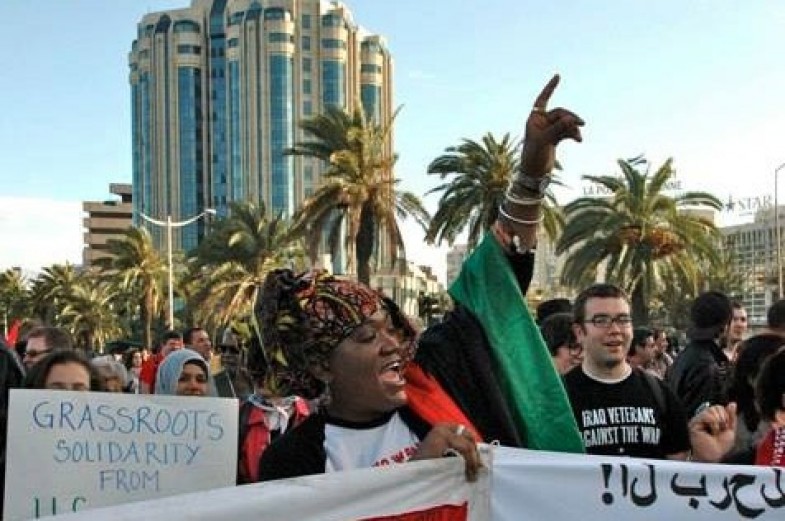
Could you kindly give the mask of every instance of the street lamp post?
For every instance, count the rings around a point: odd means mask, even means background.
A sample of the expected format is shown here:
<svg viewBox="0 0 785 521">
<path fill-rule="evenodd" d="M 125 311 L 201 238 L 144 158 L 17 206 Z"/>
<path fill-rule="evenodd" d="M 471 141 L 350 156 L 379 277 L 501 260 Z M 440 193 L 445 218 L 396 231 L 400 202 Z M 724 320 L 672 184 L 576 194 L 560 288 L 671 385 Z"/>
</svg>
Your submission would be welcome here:
<svg viewBox="0 0 785 521">
<path fill-rule="evenodd" d="M 174 327 L 174 308 L 173 267 L 173 250 L 172 229 L 187 226 L 208 215 L 215 215 L 216 211 L 212 208 L 208 208 L 199 214 L 183 221 L 172 221 L 171 215 L 168 215 L 165 221 L 154 219 L 141 212 L 138 214 L 146 221 L 157 226 L 166 228 L 167 238 L 167 253 L 168 275 L 168 323 L 170 329 Z"/>
<path fill-rule="evenodd" d="M 783 299 L 783 265 L 782 260 L 781 233 L 779 219 L 778 196 L 778 174 L 785 167 L 785 163 L 784 163 L 775 168 L 774 207 L 775 239 L 777 244 L 776 245 L 777 277 L 778 283 L 778 298 Z"/>
</svg>

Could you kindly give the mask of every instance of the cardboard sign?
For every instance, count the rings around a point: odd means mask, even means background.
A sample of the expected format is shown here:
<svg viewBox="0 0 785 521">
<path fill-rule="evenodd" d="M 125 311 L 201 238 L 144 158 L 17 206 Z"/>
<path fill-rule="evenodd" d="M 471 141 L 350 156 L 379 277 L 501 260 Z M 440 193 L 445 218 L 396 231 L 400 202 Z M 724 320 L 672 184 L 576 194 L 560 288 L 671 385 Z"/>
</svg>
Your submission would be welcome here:
<svg viewBox="0 0 785 521">
<path fill-rule="evenodd" d="M 234 485 L 236 479 L 238 407 L 237 401 L 228 399 L 19 389 L 10 392 L 6 472 L 4 520 L 36 518 L 93 508 Z"/>
</svg>

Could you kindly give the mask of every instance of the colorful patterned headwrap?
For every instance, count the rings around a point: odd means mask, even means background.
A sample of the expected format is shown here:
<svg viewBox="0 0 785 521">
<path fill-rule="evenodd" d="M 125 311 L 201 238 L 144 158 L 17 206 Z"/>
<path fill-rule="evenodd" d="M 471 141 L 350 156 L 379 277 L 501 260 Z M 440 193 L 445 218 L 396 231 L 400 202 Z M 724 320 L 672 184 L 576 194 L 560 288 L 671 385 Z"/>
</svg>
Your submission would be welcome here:
<svg viewBox="0 0 785 521">
<path fill-rule="evenodd" d="M 386 309 L 390 312 L 396 325 L 400 324 L 404 339 L 412 336 L 410 327 L 394 304 L 379 293 L 356 281 L 333 276 L 324 271 L 310 271 L 298 275 L 287 269 L 279 269 L 269 274 L 255 304 L 254 313 L 258 338 L 267 363 L 265 383 L 269 390 L 279 395 L 297 394 L 307 398 L 314 398 L 320 395 L 324 385 L 309 373 L 309 366 L 326 365 L 333 350 L 359 326 L 380 309 Z"/>
</svg>

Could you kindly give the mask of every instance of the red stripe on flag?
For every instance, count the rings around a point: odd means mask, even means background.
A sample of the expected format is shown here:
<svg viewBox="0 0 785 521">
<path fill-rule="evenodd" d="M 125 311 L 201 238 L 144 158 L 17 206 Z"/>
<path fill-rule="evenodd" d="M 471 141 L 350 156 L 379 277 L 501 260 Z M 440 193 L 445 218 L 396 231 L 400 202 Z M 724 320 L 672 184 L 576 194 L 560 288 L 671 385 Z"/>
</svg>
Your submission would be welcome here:
<svg viewBox="0 0 785 521">
<path fill-rule="evenodd" d="M 468 504 L 464 503 L 461 505 L 443 505 L 423 510 L 387 516 L 369 518 L 365 518 L 361 521 L 458 521 L 467 521 L 468 517 Z"/>
</svg>

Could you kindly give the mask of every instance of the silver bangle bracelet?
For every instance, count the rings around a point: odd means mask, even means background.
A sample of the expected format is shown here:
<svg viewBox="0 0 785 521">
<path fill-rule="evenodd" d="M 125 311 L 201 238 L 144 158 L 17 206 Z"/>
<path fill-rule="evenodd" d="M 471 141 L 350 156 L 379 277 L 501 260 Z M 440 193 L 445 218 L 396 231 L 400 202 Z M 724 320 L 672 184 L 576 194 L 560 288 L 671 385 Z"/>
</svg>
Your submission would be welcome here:
<svg viewBox="0 0 785 521">
<path fill-rule="evenodd" d="M 526 206 L 532 206 L 542 204 L 544 197 L 536 198 L 531 198 L 527 197 L 521 198 L 517 197 L 511 193 L 509 187 L 505 193 L 505 197 L 509 202 L 517 205 Z"/>
<path fill-rule="evenodd" d="M 498 209 L 500 214 L 507 219 L 511 221 L 519 224 L 530 225 L 534 225 L 538 224 L 543 221 L 543 217 L 542 213 L 536 220 L 529 221 L 531 220 L 525 220 L 513 217 L 514 216 L 509 215 L 503 208 L 501 204 Z"/>
</svg>

